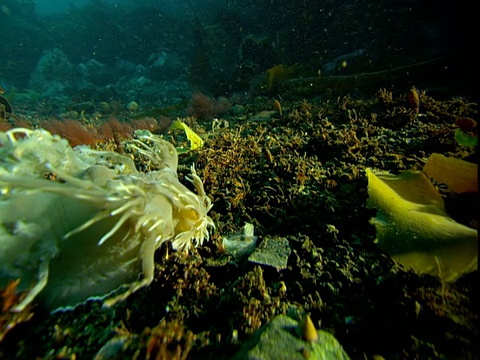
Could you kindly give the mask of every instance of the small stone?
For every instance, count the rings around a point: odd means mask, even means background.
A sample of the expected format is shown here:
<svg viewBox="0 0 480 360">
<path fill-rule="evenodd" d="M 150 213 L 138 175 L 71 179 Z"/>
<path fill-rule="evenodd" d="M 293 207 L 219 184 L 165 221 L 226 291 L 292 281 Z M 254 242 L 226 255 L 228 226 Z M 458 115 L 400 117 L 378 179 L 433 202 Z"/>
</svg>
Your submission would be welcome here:
<svg viewBox="0 0 480 360">
<path fill-rule="evenodd" d="M 278 237 L 273 237 L 267 236 L 262 242 L 249 257 L 248 260 L 253 263 L 275 267 L 278 271 L 286 268 L 287 266 L 288 258 L 291 253 L 291 251 L 288 240 L 286 238 Z"/>
<path fill-rule="evenodd" d="M 269 122 L 272 118 L 273 116 L 278 114 L 277 111 L 261 111 L 253 116 L 250 120 L 250 121 L 261 122 Z"/>
<path fill-rule="evenodd" d="M 245 114 L 245 108 L 244 106 L 239 104 L 234 104 L 230 109 L 231 114 L 235 116 L 241 116 Z"/>
<path fill-rule="evenodd" d="M 137 102 L 133 101 L 132 101 L 127 104 L 127 108 L 130 112 L 134 112 L 137 111 L 139 106 Z"/>
<path fill-rule="evenodd" d="M 97 108 L 100 113 L 105 114 L 110 113 L 112 111 L 111 107 L 109 103 L 105 101 L 103 101 L 99 103 Z"/>
<path fill-rule="evenodd" d="M 121 336 L 119 337 L 115 337 L 106 342 L 100 349 L 94 357 L 94 360 L 110 360 L 117 359 L 121 358 L 122 353 L 126 345 L 130 338 L 126 336 Z"/>
</svg>

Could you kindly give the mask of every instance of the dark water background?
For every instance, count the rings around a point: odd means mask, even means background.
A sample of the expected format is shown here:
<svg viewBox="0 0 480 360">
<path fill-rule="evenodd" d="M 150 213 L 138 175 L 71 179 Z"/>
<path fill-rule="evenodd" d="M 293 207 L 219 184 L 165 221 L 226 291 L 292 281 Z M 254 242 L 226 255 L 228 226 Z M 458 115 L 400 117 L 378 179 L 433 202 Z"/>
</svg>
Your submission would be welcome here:
<svg viewBox="0 0 480 360">
<path fill-rule="evenodd" d="M 306 75 L 324 73 L 327 65 L 344 56 L 348 57 L 348 66 L 334 71 L 333 75 L 343 75 L 384 70 L 444 57 L 448 58 L 449 76 L 433 86 L 450 87 L 453 92 L 477 94 L 478 69 L 472 54 L 478 46 L 475 38 L 478 15 L 467 1 L 413 1 L 409 0 L 357 1 L 303 1 L 204 0 L 160 1 L 60 1 L 2 0 L 0 15 L 1 54 L 0 59 L 0 83 L 7 91 L 29 89 L 43 96 L 74 96 L 107 97 L 99 89 L 109 85 L 116 85 L 116 96 L 130 100 L 126 82 L 137 81 L 129 87 L 139 89 L 145 82 L 180 81 L 181 85 L 172 85 L 171 91 L 186 92 L 195 89 L 217 96 L 248 92 L 255 88 L 259 77 L 276 64 L 300 64 Z M 162 102 L 144 90 L 145 101 Z"/>
</svg>

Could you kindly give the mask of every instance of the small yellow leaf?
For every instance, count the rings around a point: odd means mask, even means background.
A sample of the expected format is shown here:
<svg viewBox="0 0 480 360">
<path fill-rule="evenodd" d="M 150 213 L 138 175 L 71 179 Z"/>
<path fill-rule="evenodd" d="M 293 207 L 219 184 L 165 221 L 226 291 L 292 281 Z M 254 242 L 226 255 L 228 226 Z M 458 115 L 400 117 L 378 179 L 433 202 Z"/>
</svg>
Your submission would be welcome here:
<svg viewBox="0 0 480 360">
<path fill-rule="evenodd" d="M 204 143 L 203 139 L 197 134 L 189 127 L 185 123 L 178 119 L 172 123 L 170 129 L 173 129 L 171 130 L 177 129 L 184 130 L 188 140 L 189 140 L 190 144 L 190 150 L 195 150 L 200 148 L 203 147 Z"/>
</svg>

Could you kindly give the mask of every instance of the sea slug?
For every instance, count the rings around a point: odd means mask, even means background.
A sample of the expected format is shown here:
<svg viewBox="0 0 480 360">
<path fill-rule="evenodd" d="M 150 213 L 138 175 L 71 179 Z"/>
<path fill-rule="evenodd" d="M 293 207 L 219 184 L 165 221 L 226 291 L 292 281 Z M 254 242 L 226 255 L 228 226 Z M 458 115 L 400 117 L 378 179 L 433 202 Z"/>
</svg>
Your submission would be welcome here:
<svg viewBox="0 0 480 360">
<path fill-rule="evenodd" d="M 191 191 L 179 181 L 177 174 L 178 157 L 174 145 L 146 131 L 138 132 L 136 139 L 127 144 L 131 151 L 141 155 L 155 171 L 145 172 L 138 171 L 131 157 L 110 151 L 98 151 L 82 146 L 71 148 L 67 141 L 42 129 L 33 130 L 17 128 L 0 134 L 0 286 L 5 286 L 11 279 L 21 279 L 19 289 L 28 289 L 28 296 L 13 310 L 20 311 L 35 299 L 50 311 L 76 305 L 90 298 L 103 298 L 105 305 L 110 306 L 152 282 L 154 275 L 154 253 L 164 242 L 171 241 L 173 249 L 188 251 L 192 244 L 199 245 L 209 238 L 208 227 L 214 227 L 213 221 L 207 214 L 211 207 L 211 201 L 206 195 L 201 181 L 192 165 L 190 181 L 197 193 Z"/>
</svg>

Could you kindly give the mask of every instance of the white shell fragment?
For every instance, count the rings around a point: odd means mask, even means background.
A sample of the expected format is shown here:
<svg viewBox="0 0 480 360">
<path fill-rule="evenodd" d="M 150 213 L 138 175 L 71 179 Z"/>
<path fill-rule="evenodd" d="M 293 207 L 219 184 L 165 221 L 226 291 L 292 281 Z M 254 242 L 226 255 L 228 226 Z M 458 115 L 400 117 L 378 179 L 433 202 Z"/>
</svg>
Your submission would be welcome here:
<svg viewBox="0 0 480 360">
<path fill-rule="evenodd" d="M 240 259 L 249 255 L 254 251 L 257 242 L 257 238 L 254 234 L 254 225 L 250 223 L 245 223 L 241 231 L 235 234 L 223 238 L 222 244 L 226 252 L 231 255 L 236 259 Z"/>
</svg>

